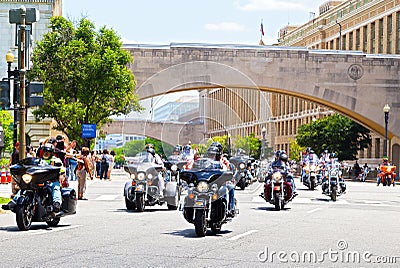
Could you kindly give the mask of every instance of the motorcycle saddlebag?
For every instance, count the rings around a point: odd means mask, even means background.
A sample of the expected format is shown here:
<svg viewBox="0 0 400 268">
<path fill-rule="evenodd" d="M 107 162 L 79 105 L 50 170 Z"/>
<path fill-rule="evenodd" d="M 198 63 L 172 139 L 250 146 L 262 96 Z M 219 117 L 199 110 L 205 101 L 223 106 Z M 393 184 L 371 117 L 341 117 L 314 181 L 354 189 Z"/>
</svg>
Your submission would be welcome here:
<svg viewBox="0 0 400 268">
<path fill-rule="evenodd" d="M 76 212 L 76 202 L 77 204 L 76 191 L 72 188 L 63 188 L 61 189 L 62 193 L 62 209 L 65 213 L 66 215 L 71 214 L 75 214 Z"/>
</svg>

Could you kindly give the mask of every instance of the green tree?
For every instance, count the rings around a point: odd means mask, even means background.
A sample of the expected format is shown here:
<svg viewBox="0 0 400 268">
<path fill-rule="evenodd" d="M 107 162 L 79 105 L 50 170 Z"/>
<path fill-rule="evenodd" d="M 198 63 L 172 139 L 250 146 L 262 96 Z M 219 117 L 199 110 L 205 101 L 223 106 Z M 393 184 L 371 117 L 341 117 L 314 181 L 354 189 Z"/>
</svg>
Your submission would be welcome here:
<svg viewBox="0 0 400 268">
<path fill-rule="evenodd" d="M 37 43 L 32 56 L 33 67 L 28 73 L 29 80 L 44 81 L 44 105 L 35 110 L 34 114 L 36 119 L 53 118 L 56 123 L 54 129 L 64 132 L 69 139 L 81 142 L 81 131 L 82 125 L 87 123 L 96 124 L 98 129 L 106 123 L 111 122 L 110 116 L 127 114 L 132 111 L 137 111 L 141 109 L 137 97 L 134 93 L 135 82 L 133 74 L 126 66 L 134 60 L 128 52 L 122 49 L 122 43 L 115 31 L 104 26 L 97 31 L 92 23 L 84 18 L 74 27 L 73 23 L 62 17 L 52 17 L 50 21 L 51 31 L 44 35 L 43 39 Z"/>
<path fill-rule="evenodd" d="M 171 155 L 174 147 L 168 144 L 156 139 L 150 138 L 147 137 L 145 140 L 145 144 L 153 144 L 155 151 L 159 154 L 164 158 L 165 158 Z M 144 146 L 143 149 L 144 151 Z"/>
<path fill-rule="evenodd" d="M 302 159 L 301 158 L 300 153 L 304 151 L 305 151 L 306 147 L 303 146 L 303 147 L 298 144 L 296 139 L 290 139 L 289 142 L 290 149 L 290 153 L 289 157 L 290 159 L 298 161 Z"/>
<path fill-rule="evenodd" d="M 368 148 L 371 144 L 371 138 L 370 131 L 364 127 L 350 119 L 339 114 L 336 114 L 317 120 L 308 124 L 302 125 L 298 128 L 298 134 L 296 138 L 297 142 L 300 146 L 311 147 L 318 154 L 322 153 L 325 149 L 331 152 L 337 153 L 339 160 L 355 160 L 358 152 L 360 150 Z"/>
<path fill-rule="evenodd" d="M 236 136 L 234 143 L 234 147 L 236 151 L 238 149 L 242 149 L 244 150 L 250 155 L 257 159 L 260 157 L 261 149 L 261 142 L 259 139 L 255 138 L 255 134 L 251 133 L 250 135 L 246 137 Z"/>
<path fill-rule="evenodd" d="M 4 110 L 1 110 L 0 113 L 0 120 L 4 133 L 4 148 L 2 149 L 3 153 L 5 151 L 12 152 L 13 148 L 13 120 L 9 112 Z"/>
</svg>

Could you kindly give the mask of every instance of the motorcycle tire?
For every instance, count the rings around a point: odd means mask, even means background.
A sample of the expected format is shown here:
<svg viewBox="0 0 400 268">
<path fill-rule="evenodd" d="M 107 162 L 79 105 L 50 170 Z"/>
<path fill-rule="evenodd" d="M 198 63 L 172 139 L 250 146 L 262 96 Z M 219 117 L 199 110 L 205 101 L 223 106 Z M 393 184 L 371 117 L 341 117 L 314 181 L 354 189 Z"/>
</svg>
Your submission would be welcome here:
<svg viewBox="0 0 400 268">
<path fill-rule="evenodd" d="M 174 204 L 177 204 L 175 205 L 169 204 L 167 203 L 168 210 L 176 210 L 178 209 L 178 205 L 180 200 L 180 191 L 179 187 L 177 187 L 177 191 L 174 198 Z"/>
<path fill-rule="evenodd" d="M 246 185 L 246 184 L 244 180 L 242 180 L 240 185 L 240 189 L 243 190 L 245 189 Z"/>
<path fill-rule="evenodd" d="M 315 184 L 314 180 L 311 180 L 310 186 L 310 190 L 314 190 L 315 188 Z"/>
<path fill-rule="evenodd" d="M 331 200 L 335 202 L 337 199 L 337 188 L 335 187 L 333 187 L 331 191 Z"/>
<path fill-rule="evenodd" d="M 274 201 L 275 209 L 278 211 L 282 210 L 281 209 L 281 205 L 280 194 L 278 193 L 274 193 Z"/>
<path fill-rule="evenodd" d="M 60 218 L 54 218 L 51 220 L 45 222 L 47 223 L 49 227 L 56 227 L 59 223 L 60 222 Z"/>
<path fill-rule="evenodd" d="M 200 209 L 196 209 L 198 210 L 195 210 L 195 216 L 194 223 L 196 235 L 199 237 L 205 237 L 205 235 L 207 231 L 207 227 L 205 211 Z"/>
<path fill-rule="evenodd" d="M 130 201 L 126 196 L 125 198 L 125 202 L 127 210 L 135 210 L 136 208 L 136 206 L 135 202 Z"/>
<path fill-rule="evenodd" d="M 211 231 L 215 234 L 216 234 L 220 233 L 221 229 L 221 225 L 215 224 L 214 223 L 211 227 Z"/>
<path fill-rule="evenodd" d="M 32 223 L 33 215 L 33 210 L 31 207 L 31 205 L 17 205 L 15 212 L 16 214 L 16 219 L 18 228 L 22 231 L 26 231 L 30 229 Z"/>
<path fill-rule="evenodd" d="M 144 195 L 142 194 L 136 194 L 135 204 L 136 206 L 136 211 L 139 212 L 143 212 L 145 210 L 145 206 Z"/>
</svg>

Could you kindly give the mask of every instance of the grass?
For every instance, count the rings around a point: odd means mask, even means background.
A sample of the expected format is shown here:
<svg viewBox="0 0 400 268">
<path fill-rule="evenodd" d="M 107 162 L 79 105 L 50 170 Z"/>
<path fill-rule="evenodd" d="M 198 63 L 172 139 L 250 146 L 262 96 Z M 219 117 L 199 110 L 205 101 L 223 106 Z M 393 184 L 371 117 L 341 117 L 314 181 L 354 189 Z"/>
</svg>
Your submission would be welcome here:
<svg viewBox="0 0 400 268">
<path fill-rule="evenodd" d="M 10 198 L 2 197 L 0 197 L 0 204 L 7 204 L 10 200 Z"/>
</svg>

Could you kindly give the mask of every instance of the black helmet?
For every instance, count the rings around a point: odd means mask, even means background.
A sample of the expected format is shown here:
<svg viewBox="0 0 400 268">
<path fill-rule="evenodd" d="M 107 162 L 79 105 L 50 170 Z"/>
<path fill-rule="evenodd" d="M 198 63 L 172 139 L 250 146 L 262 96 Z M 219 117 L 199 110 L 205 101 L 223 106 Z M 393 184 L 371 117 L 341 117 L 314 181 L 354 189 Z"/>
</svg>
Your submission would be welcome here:
<svg viewBox="0 0 400 268">
<path fill-rule="evenodd" d="M 329 158 L 335 158 L 336 157 L 335 153 L 331 153 L 329 156 Z"/>
<path fill-rule="evenodd" d="M 278 159 L 281 153 L 281 150 L 277 150 L 275 153 L 275 155 Z"/>
<path fill-rule="evenodd" d="M 50 143 L 46 143 L 43 148 L 43 152 L 47 152 L 54 153 L 54 145 Z"/>
<path fill-rule="evenodd" d="M 307 147 L 306 149 L 306 153 L 310 153 L 311 150 L 312 152 L 312 148 L 311 147 Z"/>
<path fill-rule="evenodd" d="M 210 146 L 211 149 L 211 147 L 215 147 L 220 148 L 218 149 L 222 151 L 222 145 L 218 142 L 212 142 Z"/>
<path fill-rule="evenodd" d="M 286 153 L 282 153 L 279 155 L 279 159 L 284 162 L 287 162 L 288 160 L 288 155 Z"/>
<path fill-rule="evenodd" d="M 182 146 L 178 145 L 176 146 L 175 146 L 173 151 L 176 152 L 181 152 L 181 147 Z"/>
</svg>

